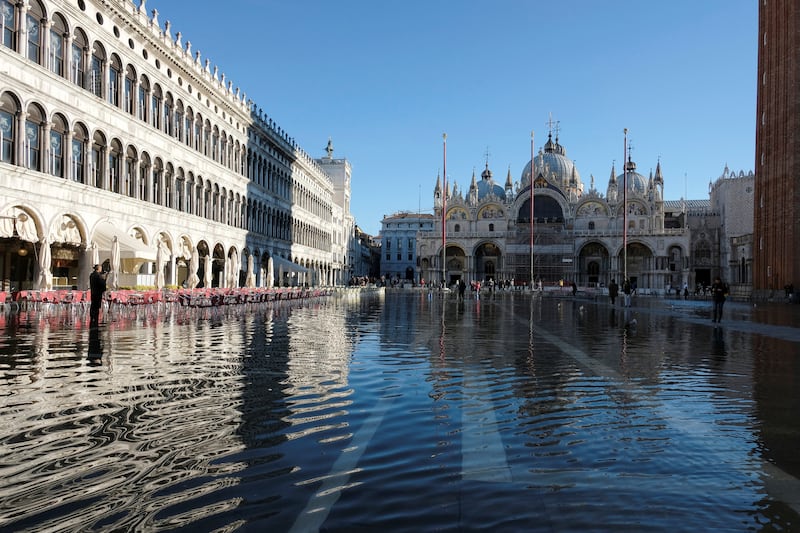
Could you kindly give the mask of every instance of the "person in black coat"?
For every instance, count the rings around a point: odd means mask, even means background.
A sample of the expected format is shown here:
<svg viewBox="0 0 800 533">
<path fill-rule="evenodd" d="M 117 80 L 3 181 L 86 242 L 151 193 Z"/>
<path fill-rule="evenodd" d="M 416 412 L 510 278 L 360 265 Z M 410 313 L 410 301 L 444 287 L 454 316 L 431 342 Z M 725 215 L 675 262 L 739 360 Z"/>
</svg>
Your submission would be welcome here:
<svg viewBox="0 0 800 533">
<path fill-rule="evenodd" d="M 106 273 L 103 272 L 100 264 L 95 265 L 92 273 L 90 276 L 90 294 L 91 298 L 90 313 L 90 325 L 97 325 L 99 321 L 99 311 L 102 304 L 103 296 L 107 288 L 106 281 Z"/>
<path fill-rule="evenodd" d="M 612 307 L 614 304 L 615 306 L 615 301 L 618 295 L 619 291 L 619 286 L 613 278 L 610 283 L 608 288 L 608 292 Z"/>
<path fill-rule="evenodd" d="M 711 287 L 712 298 L 713 302 L 713 311 L 712 322 L 718 323 L 721 322 L 723 309 L 723 305 L 729 292 L 728 285 L 721 280 L 720 277 L 716 277 Z"/>
</svg>

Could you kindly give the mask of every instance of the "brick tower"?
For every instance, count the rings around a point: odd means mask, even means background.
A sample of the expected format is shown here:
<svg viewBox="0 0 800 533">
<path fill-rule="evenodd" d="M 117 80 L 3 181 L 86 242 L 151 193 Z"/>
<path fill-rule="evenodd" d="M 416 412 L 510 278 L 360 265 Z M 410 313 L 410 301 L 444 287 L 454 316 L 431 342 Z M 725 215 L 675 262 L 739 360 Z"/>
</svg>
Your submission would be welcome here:
<svg viewBox="0 0 800 533">
<path fill-rule="evenodd" d="M 796 0 L 759 0 L 758 69 L 755 179 L 753 296 L 759 298 L 767 297 L 774 291 L 782 293 L 783 287 L 790 283 L 800 290 L 800 3 Z"/>
</svg>

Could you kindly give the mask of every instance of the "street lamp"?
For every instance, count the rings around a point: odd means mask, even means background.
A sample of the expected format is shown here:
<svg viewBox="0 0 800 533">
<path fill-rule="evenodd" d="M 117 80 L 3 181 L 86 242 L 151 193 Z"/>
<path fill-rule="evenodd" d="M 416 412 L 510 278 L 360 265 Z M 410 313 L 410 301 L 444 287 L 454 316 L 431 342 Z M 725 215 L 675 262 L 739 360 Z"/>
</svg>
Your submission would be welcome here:
<svg viewBox="0 0 800 533">
<path fill-rule="evenodd" d="M 24 213 L 20 213 L 20 214 L 16 216 L 0 215 L 0 220 L 11 220 L 13 227 L 11 238 L 20 239 L 19 233 L 17 227 L 17 221 L 24 223 L 28 220 L 28 215 Z M 28 253 L 28 250 L 21 244 L 17 252 L 19 256 L 25 257 Z"/>
</svg>

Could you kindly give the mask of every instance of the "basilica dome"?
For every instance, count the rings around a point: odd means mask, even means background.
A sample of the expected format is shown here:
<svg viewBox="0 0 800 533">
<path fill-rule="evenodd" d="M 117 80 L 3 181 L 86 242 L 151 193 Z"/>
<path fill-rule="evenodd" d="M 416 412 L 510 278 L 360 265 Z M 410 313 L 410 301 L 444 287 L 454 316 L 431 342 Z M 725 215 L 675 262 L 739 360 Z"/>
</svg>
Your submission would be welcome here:
<svg viewBox="0 0 800 533">
<path fill-rule="evenodd" d="M 505 189 L 493 180 L 492 173 L 488 168 L 488 163 L 481 175 L 482 179 L 477 184 L 478 199 L 480 200 L 492 194 L 493 194 L 500 200 L 505 200 L 506 196 Z"/>
<path fill-rule="evenodd" d="M 644 176 L 636 172 L 636 164 L 629 159 L 627 166 L 628 171 L 627 174 L 627 191 L 631 193 L 635 193 L 644 195 L 646 193 L 648 185 L 648 179 Z M 617 178 L 617 182 L 621 188 L 625 178 L 624 174 L 620 174 Z"/>
<path fill-rule="evenodd" d="M 549 183 L 564 191 L 571 187 L 581 190 L 583 189 L 579 173 L 573 161 L 566 157 L 566 152 L 563 146 L 549 136 L 548 141 L 536 156 L 534 160 L 535 170 L 535 178 L 541 174 Z M 531 165 L 530 160 L 523 169 L 521 180 L 522 186 L 527 186 L 530 182 L 530 171 Z M 574 178 L 575 182 L 571 183 Z"/>
</svg>

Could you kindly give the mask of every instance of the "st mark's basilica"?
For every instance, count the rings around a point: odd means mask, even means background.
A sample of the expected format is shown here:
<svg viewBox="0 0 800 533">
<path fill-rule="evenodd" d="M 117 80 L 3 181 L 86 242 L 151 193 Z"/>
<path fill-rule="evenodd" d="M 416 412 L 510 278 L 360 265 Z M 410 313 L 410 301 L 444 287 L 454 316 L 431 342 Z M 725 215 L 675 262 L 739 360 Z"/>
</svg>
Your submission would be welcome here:
<svg viewBox="0 0 800 533">
<path fill-rule="evenodd" d="M 468 283 L 489 281 L 527 285 L 541 281 L 546 284 L 575 283 L 582 287 L 606 287 L 613 278 L 620 284 L 626 275 L 639 291 L 658 293 L 684 286 L 694 287 L 709 284 L 715 275 L 723 275 L 735 284 L 748 282 L 751 249 L 749 241 L 742 249 L 731 250 L 730 235 L 725 235 L 723 210 L 729 197 L 738 195 L 736 188 L 748 183 L 751 213 L 753 174 L 732 173 L 726 168 L 718 182 L 709 184 L 710 200 L 665 201 L 661 161 L 647 177 L 638 172 L 636 164 L 629 156 L 624 169 L 617 170 L 613 164 L 604 192 L 598 189 L 592 176 L 587 187 L 565 148 L 551 130 L 547 141 L 532 161 L 526 164 L 518 182 L 514 181 L 510 169 L 502 183 L 496 181 L 488 163 L 478 179 L 474 172 L 468 190 L 443 184 L 439 175 L 434 190 L 434 229 L 417 235 L 418 279 L 451 284 L 461 279 Z M 446 251 L 444 269 L 442 265 L 442 243 L 444 239 Z M 741 258 L 742 268 L 735 268 Z M 533 262 L 530 252 L 533 239 Z M 447 227 L 442 231 L 443 218 Z"/>
</svg>

